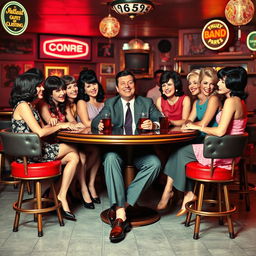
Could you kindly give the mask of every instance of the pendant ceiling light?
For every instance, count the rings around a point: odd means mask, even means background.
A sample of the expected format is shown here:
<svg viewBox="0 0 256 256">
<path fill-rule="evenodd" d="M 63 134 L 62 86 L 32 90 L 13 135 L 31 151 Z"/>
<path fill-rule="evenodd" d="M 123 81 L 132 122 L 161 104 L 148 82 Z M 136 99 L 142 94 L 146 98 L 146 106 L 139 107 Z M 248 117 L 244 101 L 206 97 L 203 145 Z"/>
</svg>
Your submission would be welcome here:
<svg viewBox="0 0 256 256">
<path fill-rule="evenodd" d="M 113 0 L 115 1 L 111 2 L 112 9 L 116 12 L 121 15 L 127 15 L 132 19 L 137 15 L 141 15 L 149 13 L 154 7 L 153 3 L 151 1 L 147 0 Z"/>
<path fill-rule="evenodd" d="M 114 37 L 119 33 L 120 29 L 120 24 L 118 20 L 114 17 L 113 17 L 109 14 L 108 16 L 102 19 L 99 25 L 99 29 L 101 33 L 104 37 L 110 38 Z"/>
<path fill-rule="evenodd" d="M 250 0 L 230 0 L 227 4 L 225 8 L 225 16 L 230 23 L 235 26 L 238 26 L 238 39 L 240 39 L 241 35 L 241 33 L 240 26 L 248 24 L 252 19 L 254 14 L 254 5 L 252 1 Z"/>
</svg>

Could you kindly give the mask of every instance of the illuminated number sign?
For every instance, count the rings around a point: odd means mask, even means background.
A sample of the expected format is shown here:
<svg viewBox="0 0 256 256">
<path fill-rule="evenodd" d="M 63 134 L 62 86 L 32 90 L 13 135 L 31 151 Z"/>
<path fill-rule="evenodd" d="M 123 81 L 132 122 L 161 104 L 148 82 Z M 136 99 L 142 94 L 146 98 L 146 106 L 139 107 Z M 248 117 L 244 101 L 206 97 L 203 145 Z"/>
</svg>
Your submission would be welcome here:
<svg viewBox="0 0 256 256">
<path fill-rule="evenodd" d="M 122 3 L 118 4 L 112 5 L 114 10 L 118 13 L 122 15 L 125 14 L 137 15 L 147 13 L 153 9 L 153 8 L 152 4 L 142 3 Z"/>
<path fill-rule="evenodd" d="M 249 33 L 247 37 L 247 46 L 250 50 L 255 51 L 256 51 L 256 31 L 252 31 L 254 32 Z"/>
<path fill-rule="evenodd" d="M 202 32 L 202 40 L 205 46 L 210 49 L 213 50 L 219 50 L 225 47 L 229 40 L 230 35 L 228 26 L 222 21 L 220 20 L 212 20 L 205 25 Z"/>
<path fill-rule="evenodd" d="M 91 40 L 87 38 L 83 38 L 64 36 L 56 36 L 44 35 L 40 35 L 39 42 L 40 53 L 39 54 L 39 58 L 58 59 L 71 59 L 90 60 L 91 58 Z"/>
<path fill-rule="evenodd" d="M 6 3 L 2 9 L 1 14 L 1 21 L 4 28 L 9 34 L 14 35 L 19 35 L 23 33 L 26 29 L 28 25 L 28 16 L 26 10 L 23 5 L 15 1 L 11 1 L 11 2 Z"/>
</svg>

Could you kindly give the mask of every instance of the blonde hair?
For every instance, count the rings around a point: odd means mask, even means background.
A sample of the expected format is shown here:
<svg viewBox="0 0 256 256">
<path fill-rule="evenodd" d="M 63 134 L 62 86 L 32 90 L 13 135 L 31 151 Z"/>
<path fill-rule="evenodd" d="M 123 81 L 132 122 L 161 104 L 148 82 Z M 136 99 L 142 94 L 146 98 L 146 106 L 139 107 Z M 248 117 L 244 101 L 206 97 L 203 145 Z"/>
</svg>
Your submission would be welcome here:
<svg viewBox="0 0 256 256">
<path fill-rule="evenodd" d="M 198 76 L 199 78 L 200 73 L 200 69 L 194 69 L 190 71 L 190 74 L 189 72 L 186 78 L 188 80 L 193 76 Z"/>
<path fill-rule="evenodd" d="M 208 76 L 208 77 L 212 78 L 213 82 L 213 83 L 216 87 L 218 80 L 217 72 L 214 68 L 210 67 L 204 67 L 206 68 L 201 68 L 199 76 L 199 80 L 200 84 L 202 80 L 203 80 L 204 76 Z"/>
</svg>

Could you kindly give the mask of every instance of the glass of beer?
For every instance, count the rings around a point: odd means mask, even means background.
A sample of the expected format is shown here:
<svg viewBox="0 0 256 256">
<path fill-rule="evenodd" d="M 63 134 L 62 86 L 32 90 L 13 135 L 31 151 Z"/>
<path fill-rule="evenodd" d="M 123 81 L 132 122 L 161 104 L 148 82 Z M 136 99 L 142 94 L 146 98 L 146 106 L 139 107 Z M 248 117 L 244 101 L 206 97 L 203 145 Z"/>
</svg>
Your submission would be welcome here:
<svg viewBox="0 0 256 256">
<path fill-rule="evenodd" d="M 169 122 L 168 117 L 163 116 L 159 117 L 160 130 L 161 129 L 165 130 L 169 128 Z"/>
<path fill-rule="evenodd" d="M 103 131 L 110 131 L 112 127 L 111 118 L 111 116 L 109 112 L 107 112 L 103 114 L 103 118 L 102 121 L 104 126 Z"/>
<path fill-rule="evenodd" d="M 148 114 L 146 112 L 142 112 L 139 119 L 139 129 L 143 129 L 141 126 L 143 122 L 147 120 L 148 118 Z"/>
</svg>

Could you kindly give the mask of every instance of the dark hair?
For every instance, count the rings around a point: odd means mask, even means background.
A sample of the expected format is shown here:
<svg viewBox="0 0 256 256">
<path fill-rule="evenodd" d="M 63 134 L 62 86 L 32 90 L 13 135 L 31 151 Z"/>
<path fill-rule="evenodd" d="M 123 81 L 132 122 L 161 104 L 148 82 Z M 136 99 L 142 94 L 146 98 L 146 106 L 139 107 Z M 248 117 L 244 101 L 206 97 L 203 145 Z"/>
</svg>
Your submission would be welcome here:
<svg viewBox="0 0 256 256">
<path fill-rule="evenodd" d="M 85 93 L 85 88 L 84 90 L 85 84 L 85 83 L 89 84 L 93 84 L 94 83 L 98 84 L 98 93 L 96 97 L 96 101 L 99 102 L 103 102 L 105 93 L 104 92 L 103 88 L 100 82 L 98 80 L 95 71 L 91 70 L 87 69 L 89 70 L 82 70 L 79 75 L 78 81 L 77 82 L 78 88 L 78 92 L 77 101 L 81 99 L 87 102 L 91 99 L 90 98 L 89 95 Z"/>
<path fill-rule="evenodd" d="M 121 72 L 117 73 L 115 78 L 116 82 L 116 86 L 118 86 L 118 79 L 121 77 L 131 75 L 133 78 L 134 84 L 136 81 L 134 74 L 128 70 L 122 70 L 124 71 L 119 71 Z"/>
<path fill-rule="evenodd" d="M 247 93 L 244 90 L 247 84 L 247 74 L 246 70 L 242 67 L 238 66 L 239 67 L 226 67 L 219 70 L 217 74 L 219 79 L 225 79 L 225 84 L 228 89 L 230 89 L 231 93 L 230 95 L 232 96 L 236 96 L 242 99 L 244 99 L 247 97 Z"/>
<path fill-rule="evenodd" d="M 182 96 L 184 93 L 182 87 L 182 83 L 181 79 L 180 74 L 174 71 L 164 71 L 162 75 L 161 74 L 160 83 L 160 89 L 161 95 L 166 101 L 167 97 L 167 96 L 163 94 L 162 85 L 166 83 L 171 79 L 173 80 L 175 88 L 175 96 Z"/>
<path fill-rule="evenodd" d="M 34 101 L 37 97 L 37 92 L 36 87 L 41 84 L 41 80 L 39 79 L 38 75 L 30 73 L 23 73 L 16 78 L 14 83 L 14 87 L 12 88 L 11 95 L 9 102 L 9 103 L 13 108 L 18 102 L 23 101 L 30 102 Z"/>
<path fill-rule="evenodd" d="M 36 68 L 32 68 L 28 70 L 24 73 L 34 74 L 38 75 L 38 76 L 41 81 L 41 84 L 44 80 L 44 75 L 42 71 L 40 69 Z"/>
<path fill-rule="evenodd" d="M 74 77 L 69 75 L 65 75 L 61 77 L 64 81 L 65 83 L 66 88 L 69 84 L 71 84 L 75 83 L 75 81 L 76 81 Z"/>
<path fill-rule="evenodd" d="M 64 80 L 57 76 L 49 76 L 45 81 L 44 85 L 44 89 L 43 94 L 44 100 L 50 107 L 50 112 L 51 112 L 56 115 L 58 115 L 56 104 L 54 102 L 52 98 L 52 94 L 54 90 L 64 89 L 65 90 L 66 88 Z M 60 112 L 64 115 L 66 114 L 66 110 L 65 112 L 66 106 L 66 100 L 65 102 L 61 103 L 63 102 L 58 103 L 58 107 Z"/>
<path fill-rule="evenodd" d="M 160 74 L 164 73 L 164 70 L 160 69 L 159 69 L 155 71 L 154 74 L 154 78 L 158 75 L 156 74 L 162 73 Z"/>
</svg>

